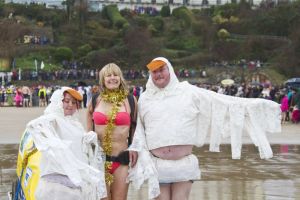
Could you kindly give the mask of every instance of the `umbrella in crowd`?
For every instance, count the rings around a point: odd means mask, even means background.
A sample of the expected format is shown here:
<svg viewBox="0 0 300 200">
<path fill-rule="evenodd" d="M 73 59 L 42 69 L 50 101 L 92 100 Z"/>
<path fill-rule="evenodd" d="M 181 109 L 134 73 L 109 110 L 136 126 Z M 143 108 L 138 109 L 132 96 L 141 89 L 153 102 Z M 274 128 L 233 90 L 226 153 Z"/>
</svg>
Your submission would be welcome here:
<svg viewBox="0 0 300 200">
<path fill-rule="evenodd" d="M 296 78 L 294 78 L 288 79 L 285 83 L 286 86 L 295 87 L 299 87 L 300 89 L 300 77 Z"/>
<path fill-rule="evenodd" d="M 221 84 L 225 86 L 230 86 L 234 84 L 234 80 L 230 79 L 225 79 L 221 81 Z"/>
</svg>

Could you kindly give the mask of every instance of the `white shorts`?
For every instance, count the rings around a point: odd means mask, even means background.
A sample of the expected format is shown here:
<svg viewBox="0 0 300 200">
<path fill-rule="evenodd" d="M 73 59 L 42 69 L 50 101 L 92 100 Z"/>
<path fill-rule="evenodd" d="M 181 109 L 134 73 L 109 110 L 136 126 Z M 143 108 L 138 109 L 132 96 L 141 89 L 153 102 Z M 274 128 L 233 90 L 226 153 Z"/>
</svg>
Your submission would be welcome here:
<svg viewBox="0 0 300 200">
<path fill-rule="evenodd" d="M 197 157 L 195 155 L 191 154 L 189 155 L 184 157 L 178 160 L 166 160 L 156 157 L 152 156 L 152 158 L 158 172 L 159 183 L 163 184 L 164 183 L 170 183 L 186 181 L 195 180 L 200 179 L 201 175 Z"/>
</svg>

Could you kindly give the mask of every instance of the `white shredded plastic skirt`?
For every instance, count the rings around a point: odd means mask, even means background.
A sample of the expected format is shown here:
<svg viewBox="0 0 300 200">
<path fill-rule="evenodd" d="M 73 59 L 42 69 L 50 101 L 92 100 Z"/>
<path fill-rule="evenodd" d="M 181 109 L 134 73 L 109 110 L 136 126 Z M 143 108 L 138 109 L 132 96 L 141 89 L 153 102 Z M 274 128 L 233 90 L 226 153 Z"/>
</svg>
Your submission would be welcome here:
<svg viewBox="0 0 300 200">
<path fill-rule="evenodd" d="M 38 186 L 35 193 L 36 200 L 84 200 L 82 197 L 80 188 L 72 188 L 59 183 L 51 182 L 48 181 L 42 178 L 39 181 Z"/>
<path fill-rule="evenodd" d="M 184 157 L 178 160 L 166 160 L 156 157 L 152 156 L 152 158 L 158 172 L 159 183 L 162 184 L 166 183 L 170 183 L 186 181 L 191 181 L 200 179 L 201 172 L 199 167 L 198 160 L 196 156 L 192 154 L 189 155 Z"/>
</svg>

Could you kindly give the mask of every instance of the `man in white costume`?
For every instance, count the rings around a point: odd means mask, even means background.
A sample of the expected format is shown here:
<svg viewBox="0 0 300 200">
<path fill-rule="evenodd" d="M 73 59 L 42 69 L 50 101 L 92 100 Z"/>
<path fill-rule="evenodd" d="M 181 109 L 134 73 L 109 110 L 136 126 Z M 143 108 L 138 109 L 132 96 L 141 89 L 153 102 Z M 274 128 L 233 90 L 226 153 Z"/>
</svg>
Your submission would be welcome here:
<svg viewBox="0 0 300 200">
<path fill-rule="evenodd" d="M 186 82 L 179 82 L 170 63 L 166 58 L 158 57 L 151 61 L 147 66 L 150 72 L 150 76 L 147 83 L 145 92 L 141 94 L 138 104 L 138 120 L 133 142 L 130 149 L 139 152 L 139 156 L 136 166 L 130 170 L 128 181 L 131 181 L 135 187 L 139 188 L 145 180 L 148 180 L 149 192 L 149 199 L 155 198 L 161 200 L 187 200 L 191 190 L 193 180 L 200 179 L 200 172 L 198 160 L 192 153 L 193 146 L 203 146 L 206 136 L 210 134 L 210 151 L 218 152 L 221 139 L 227 136 L 231 137 L 232 159 L 239 159 L 241 154 L 242 141 L 242 134 L 244 131 L 249 134 L 253 142 L 258 147 L 261 159 L 267 159 L 273 156 L 272 150 L 266 136 L 267 132 L 281 132 L 280 119 L 280 108 L 279 104 L 268 100 L 260 99 L 249 99 L 227 96 L 193 86 Z"/>
<path fill-rule="evenodd" d="M 103 165 L 100 149 L 98 147 L 96 133 L 92 132 L 87 133 L 78 118 L 78 110 L 82 97 L 80 93 L 73 89 L 68 87 L 64 87 L 55 91 L 50 99 L 51 103 L 47 107 L 43 115 L 27 124 L 25 134 L 29 132 L 33 140 L 35 146 L 41 154 L 40 167 L 40 177 L 37 188 L 35 192 L 35 200 L 98 200 L 106 196 L 106 194 Z M 94 151 L 91 144 L 95 145 L 95 149 L 99 149 Z"/>
</svg>

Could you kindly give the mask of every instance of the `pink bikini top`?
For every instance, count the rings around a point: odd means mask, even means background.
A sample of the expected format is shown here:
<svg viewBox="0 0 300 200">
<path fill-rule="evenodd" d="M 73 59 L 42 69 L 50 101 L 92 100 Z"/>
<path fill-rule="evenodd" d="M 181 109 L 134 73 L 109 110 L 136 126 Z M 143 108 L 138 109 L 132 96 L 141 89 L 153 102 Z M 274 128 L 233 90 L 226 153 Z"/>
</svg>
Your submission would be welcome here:
<svg viewBox="0 0 300 200">
<path fill-rule="evenodd" d="M 118 112 L 116 115 L 114 124 L 118 126 L 124 125 L 126 125 L 130 126 L 131 121 L 130 114 L 126 112 Z M 108 119 L 107 115 L 101 112 L 96 112 L 98 111 L 94 112 L 93 113 L 93 119 L 95 124 L 98 125 L 107 125 L 108 121 Z M 127 112 L 126 105 L 125 107 L 125 108 Z"/>
</svg>

